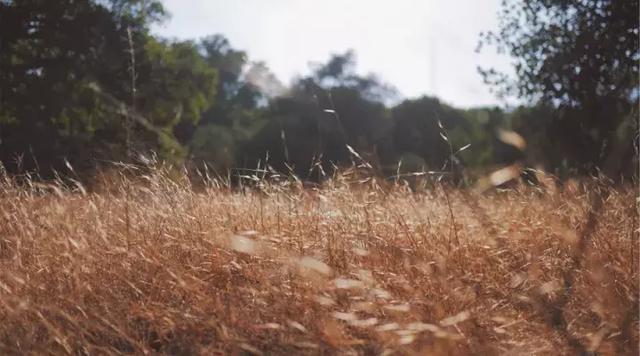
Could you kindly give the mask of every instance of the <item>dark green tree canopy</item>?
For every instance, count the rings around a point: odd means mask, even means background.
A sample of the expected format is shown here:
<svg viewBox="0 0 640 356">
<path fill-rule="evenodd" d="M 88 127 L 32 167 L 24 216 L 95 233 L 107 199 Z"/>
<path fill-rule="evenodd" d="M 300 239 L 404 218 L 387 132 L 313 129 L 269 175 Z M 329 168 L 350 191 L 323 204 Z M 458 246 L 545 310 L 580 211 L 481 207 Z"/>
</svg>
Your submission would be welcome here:
<svg viewBox="0 0 640 356">
<path fill-rule="evenodd" d="M 640 92 L 638 83 L 640 52 L 639 37 L 638 1 L 596 0 L 504 0 L 499 15 L 499 30 L 482 35 L 482 42 L 497 46 L 498 51 L 510 55 L 514 63 L 515 79 L 491 69 L 480 69 L 486 81 L 495 86 L 503 94 L 513 94 L 532 103 L 540 101 L 558 109 L 554 114 L 555 122 L 547 126 L 550 138 L 559 144 L 563 141 L 572 141 L 567 147 L 567 158 L 587 170 L 603 165 L 609 152 L 614 149 L 615 142 L 623 141 L 631 149 L 631 138 L 616 131 L 636 114 Z"/>
<path fill-rule="evenodd" d="M 155 39 L 149 33 L 150 24 L 163 18 L 165 13 L 158 1 L 111 1 L 69 0 L 57 1 L 25 0 L 4 2 L 0 6 L 0 154 L 10 169 L 20 164 L 26 169 L 36 169 L 45 174 L 61 167 L 66 158 L 75 164 L 92 165 L 95 159 L 124 159 L 128 135 L 138 143 L 137 149 L 148 148 L 165 153 L 165 159 L 181 151 L 170 130 L 180 122 L 198 122 L 201 113 L 214 103 L 217 83 L 217 70 L 206 65 L 196 45 L 190 42 L 168 42 Z M 126 129 L 128 121 L 137 121 L 128 134 Z M 21 162 L 16 164 L 12 156 L 18 157 Z"/>
<path fill-rule="evenodd" d="M 499 51 L 505 52 L 512 56 L 516 75 L 515 82 L 511 88 L 517 95 L 531 99 L 542 98 L 560 105 L 585 107 L 598 100 L 609 98 L 628 101 L 637 96 L 638 61 L 640 57 L 640 49 L 638 45 L 639 10 L 637 1 L 596 0 L 539 0 L 533 1 L 505 0 L 500 15 L 500 28 L 498 32 L 489 32 L 482 37 L 487 43 L 497 45 Z M 500 79 L 495 71 L 484 71 L 490 81 Z"/>
</svg>

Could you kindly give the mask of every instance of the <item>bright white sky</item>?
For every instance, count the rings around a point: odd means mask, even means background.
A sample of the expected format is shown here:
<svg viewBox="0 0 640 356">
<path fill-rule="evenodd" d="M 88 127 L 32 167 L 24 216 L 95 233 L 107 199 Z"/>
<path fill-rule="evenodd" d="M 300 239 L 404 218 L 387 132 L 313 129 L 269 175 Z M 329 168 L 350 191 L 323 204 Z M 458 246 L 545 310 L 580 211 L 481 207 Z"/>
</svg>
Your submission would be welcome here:
<svg viewBox="0 0 640 356">
<path fill-rule="evenodd" d="M 233 47 L 247 51 L 251 60 L 265 61 L 271 69 L 284 83 L 288 83 L 295 75 L 309 73 L 309 62 L 325 62 L 332 53 L 341 53 L 350 48 L 356 51 L 358 72 L 365 74 L 372 72 L 397 88 L 403 97 L 415 97 L 425 94 L 434 95 L 451 104 L 461 107 L 501 104 L 483 83 L 476 69 L 478 65 L 489 66 L 504 70 L 510 70 L 508 58 L 496 55 L 493 49 L 486 47 L 481 55 L 475 52 L 480 32 L 496 28 L 500 0 L 291 0 L 163 0 L 165 8 L 173 15 L 168 22 L 153 29 L 162 36 L 183 39 L 193 39 L 220 32 L 229 39 Z"/>
</svg>

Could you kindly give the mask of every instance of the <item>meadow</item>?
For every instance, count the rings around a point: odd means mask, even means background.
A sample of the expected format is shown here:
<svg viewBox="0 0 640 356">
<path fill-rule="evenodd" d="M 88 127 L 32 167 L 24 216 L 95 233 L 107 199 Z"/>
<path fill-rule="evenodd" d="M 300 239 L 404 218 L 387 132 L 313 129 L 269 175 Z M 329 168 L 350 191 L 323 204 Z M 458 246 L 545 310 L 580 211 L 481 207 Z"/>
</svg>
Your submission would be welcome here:
<svg viewBox="0 0 640 356">
<path fill-rule="evenodd" d="M 412 189 L 401 181 L 383 181 L 347 170 L 318 186 L 307 187 L 291 177 L 253 178 L 252 187 L 232 187 L 212 178 L 195 185 L 194 180 L 160 167 L 130 176 L 123 170 L 99 176 L 89 188 L 69 179 L 47 184 L 3 175 L 0 181 L 0 353 L 5 355 L 38 354 L 98 355 L 103 354 L 314 354 L 449 355 L 638 354 L 638 254 L 637 187 L 614 186 L 601 178 L 569 183 L 558 189 L 554 184 L 480 192 L 436 183 Z"/>
</svg>

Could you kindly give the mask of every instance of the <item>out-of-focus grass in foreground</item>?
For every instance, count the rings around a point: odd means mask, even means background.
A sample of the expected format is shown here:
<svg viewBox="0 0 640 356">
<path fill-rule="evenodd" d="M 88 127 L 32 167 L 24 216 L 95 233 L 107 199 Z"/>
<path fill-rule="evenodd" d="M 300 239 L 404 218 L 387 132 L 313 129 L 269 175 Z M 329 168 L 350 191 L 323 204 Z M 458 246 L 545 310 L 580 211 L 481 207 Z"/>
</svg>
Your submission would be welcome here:
<svg viewBox="0 0 640 356">
<path fill-rule="evenodd" d="M 303 189 L 299 181 L 260 181 L 255 189 L 234 190 L 211 181 L 196 190 L 186 178 L 172 178 L 160 168 L 136 179 L 113 173 L 88 191 L 79 185 L 20 183 L 5 177 L 0 186 L 0 354 L 118 354 L 122 353 L 215 354 L 490 354 L 553 354 L 597 351 L 603 354 L 638 354 L 638 231 L 635 188 L 612 188 L 597 182 L 574 185 L 560 191 L 551 188 L 479 193 L 437 185 L 417 193 L 401 185 L 342 174 L 314 189 Z"/>
</svg>

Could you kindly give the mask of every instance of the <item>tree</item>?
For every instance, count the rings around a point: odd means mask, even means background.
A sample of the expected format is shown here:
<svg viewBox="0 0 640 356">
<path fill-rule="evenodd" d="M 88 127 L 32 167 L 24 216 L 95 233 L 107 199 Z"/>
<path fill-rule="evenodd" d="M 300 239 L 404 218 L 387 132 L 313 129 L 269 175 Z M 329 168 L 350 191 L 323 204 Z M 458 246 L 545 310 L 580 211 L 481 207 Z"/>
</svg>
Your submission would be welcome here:
<svg viewBox="0 0 640 356">
<path fill-rule="evenodd" d="M 456 150 L 469 145 L 468 148 L 456 155 L 464 166 L 471 169 L 466 172 L 473 174 L 486 174 L 482 169 L 501 163 L 503 160 L 497 149 L 497 144 L 496 133 L 505 123 L 504 113 L 499 107 L 483 107 L 464 110 L 460 114 L 465 118 L 454 127 L 447 130 L 448 139 Z"/>
<path fill-rule="evenodd" d="M 119 2 L 122 6 L 122 17 L 117 16 L 111 7 L 115 3 L 84 0 L 70 1 L 23 0 L 19 1 L 3 1 L 0 5 L 0 160 L 11 170 L 18 169 L 14 157 L 20 157 L 25 169 L 38 169 L 43 176 L 62 165 L 66 157 L 74 163 L 88 163 L 95 157 L 121 158 L 124 135 L 124 120 L 115 113 L 110 101 L 94 88 L 99 88 L 112 99 L 127 102 L 131 88 L 127 87 L 128 67 L 126 54 L 129 46 L 127 39 L 129 32 L 134 39 L 144 38 L 148 32 L 148 19 L 160 17 L 163 13 L 161 5 L 156 1 L 143 2 L 135 7 L 137 14 L 144 9 L 149 17 L 134 16 L 134 12 L 126 9 L 126 1 Z"/>
<path fill-rule="evenodd" d="M 152 149 L 164 160 L 179 161 L 187 152 L 174 135 L 177 126 L 198 123 L 203 113 L 215 102 L 218 73 L 206 60 L 196 43 L 189 41 L 176 42 L 157 39 L 150 35 L 149 25 L 166 16 L 159 1 L 125 0 L 100 1 L 82 0 L 45 1 L 41 0 L 25 0 L 0 2 L 0 161 L 13 172 L 19 168 L 38 171 L 45 176 L 63 167 L 66 158 L 77 168 L 94 168 L 97 159 L 128 160 L 132 151 L 147 152 Z M 21 157 L 22 167 L 15 163 L 15 156 Z"/>
<path fill-rule="evenodd" d="M 159 41 L 150 37 L 146 42 L 143 60 L 140 66 L 140 76 L 141 82 L 139 90 L 140 109 L 156 126 L 171 128 L 180 123 L 197 124 L 200 120 L 203 113 L 214 104 L 216 96 L 216 88 L 218 81 L 218 72 L 208 64 L 205 59 L 198 51 L 197 45 L 190 41 L 175 42 Z"/>
<path fill-rule="evenodd" d="M 270 121 L 251 144 L 247 145 L 246 153 L 255 159 L 269 155 L 271 161 L 277 168 L 286 169 L 285 163 L 295 168 L 295 173 L 318 180 L 317 171 L 310 177 L 310 170 L 315 159 L 320 159 L 325 172 L 330 172 L 335 165 L 350 164 L 352 158 L 347 145 L 355 149 L 368 160 L 373 163 L 391 156 L 390 152 L 392 144 L 390 135 L 392 124 L 385 106 L 382 101 L 394 92 L 374 76 L 362 76 L 355 73 L 355 55 L 351 50 L 343 54 L 334 55 L 325 63 L 316 65 L 311 75 L 296 79 L 284 96 L 273 98 L 269 104 L 267 114 Z M 262 85 L 274 92 L 285 92 L 277 85 Z M 268 79 L 269 75 L 260 75 L 256 78 Z"/>
<path fill-rule="evenodd" d="M 638 85 L 640 50 L 638 43 L 639 38 L 638 1 L 598 0 L 505 0 L 499 13 L 500 25 L 498 32 L 490 32 L 482 36 L 482 42 L 497 46 L 498 51 L 508 53 L 514 59 L 515 79 L 491 69 L 480 69 L 486 81 L 499 89 L 502 94 L 518 96 L 526 100 L 551 105 L 557 109 L 553 123 L 548 126 L 547 135 L 552 142 L 565 146 L 561 153 L 582 172 L 589 172 L 598 166 L 603 167 L 609 152 L 618 152 L 615 145 L 622 142 L 631 150 L 631 141 L 628 135 L 620 136 L 619 128 L 636 115 L 640 91 Z"/>
<path fill-rule="evenodd" d="M 409 153 L 420 157 L 424 160 L 425 169 L 437 171 L 448 165 L 451 153 L 449 138 L 440 126 L 449 131 L 455 128 L 461 128 L 465 125 L 464 118 L 459 111 L 441 102 L 436 98 L 426 97 L 410 100 L 406 100 L 392 109 L 392 115 L 394 122 L 394 139 L 398 153 L 402 154 Z"/>
<path fill-rule="evenodd" d="M 176 129 L 177 135 L 183 142 L 188 143 L 191 157 L 199 167 L 203 162 L 223 175 L 229 168 L 236 168 L 242 153 L 241 147 L 251 140 L 266 123 L 261 115 L 260 104 L 267 101 L 265 92 L 266 88 L 262 86 L 269 79 L 273 82 L 278 82 L 264 63 L 250 63 L 244 51 L 234 49 L 224 36 L 218 34 L 206 37 L 197 44 L 207 66 L 218 71 L 218 79 L 215 97 L 215 103 L 202 113 L 199 123 L 182 123 Z"/>
</svg>

